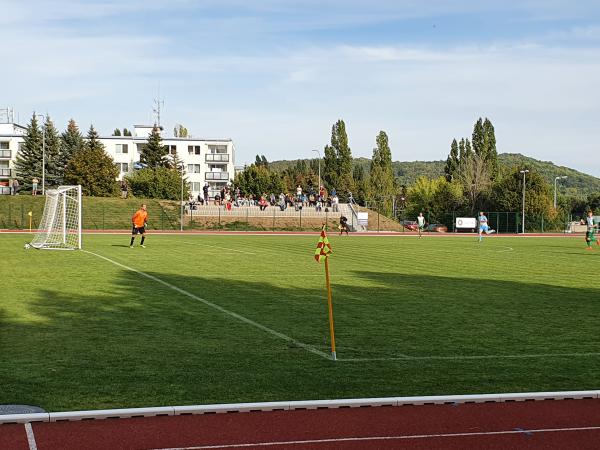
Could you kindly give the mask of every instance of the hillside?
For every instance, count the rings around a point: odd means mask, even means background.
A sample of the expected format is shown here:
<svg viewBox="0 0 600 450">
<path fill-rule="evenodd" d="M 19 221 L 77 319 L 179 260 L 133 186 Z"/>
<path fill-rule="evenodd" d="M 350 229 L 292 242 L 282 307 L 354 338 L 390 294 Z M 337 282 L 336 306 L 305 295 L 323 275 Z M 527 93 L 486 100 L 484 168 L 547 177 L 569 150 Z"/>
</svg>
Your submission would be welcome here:
<svg viewBox="0 0 600 450">
<path fill-rule="evenodd" d="M 500 165 L 508 168 L 517 167 L 538 171 L 552 185 L 556 176 L 568 176 L 566 180 L 561 181 L 562 192 L 567 192 L 573 195 L 587 195 L 593 192 L 600 192 L 600 178 L 589 175 L 564 166 L 558 166 L 551 162 L 538 160 L 520 154 L 504 153 L 499 155 Z M 393 161 L 394 172 L 399 180 L 400 184 L 411 185 L 420 176 L 435 177 L 442 176 L 444 172 L 445 161 Z M 284 160 L 271 162 L 269 166 L 278 172 L 288 167 L 296 164 L 296 160 L 288 161 Z M 362 166 L 367 173 L 370 166 L 370 158 L 355 158 L 354 163 Z"/>
</svg>

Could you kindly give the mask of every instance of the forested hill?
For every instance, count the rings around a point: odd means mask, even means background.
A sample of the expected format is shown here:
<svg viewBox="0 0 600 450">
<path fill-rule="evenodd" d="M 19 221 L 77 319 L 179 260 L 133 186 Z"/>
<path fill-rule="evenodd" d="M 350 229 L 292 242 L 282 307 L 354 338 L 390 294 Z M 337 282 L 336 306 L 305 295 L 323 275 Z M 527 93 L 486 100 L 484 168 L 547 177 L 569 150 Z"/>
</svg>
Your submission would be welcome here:
<svg viewBox="0 0 600 450">
<path fill-rule="evenodd" d="M 593 192 L 600 192 L 600 178 L 589 175 L 564 166 L 558 166 L 548 161 L 542 161 L 519 154 L 505 153 L 499 155 L 499 163 L 507 168 L 518 167 L 537 171 L 550 183 L 554 183 L 554 177 L 565 175 L 569 178 L 560 181 L 562 188 L 568 190 L 570 194 L 586 195 Z M 445 161 L 399 161 L 393 162 L 394 172 L 400 183 L 409 186 L 420 176 L 426 176 L 430 178 L 442 176 L 444 172 Z M 274 161 L 269 164 L 272 169 L 279 171 L 296 164 L 296 160 L 290 161 Z M 368 174 L 371 160 L 367 158 L 354 158 L 354 163 L 362 166 Z"/>
</svg>

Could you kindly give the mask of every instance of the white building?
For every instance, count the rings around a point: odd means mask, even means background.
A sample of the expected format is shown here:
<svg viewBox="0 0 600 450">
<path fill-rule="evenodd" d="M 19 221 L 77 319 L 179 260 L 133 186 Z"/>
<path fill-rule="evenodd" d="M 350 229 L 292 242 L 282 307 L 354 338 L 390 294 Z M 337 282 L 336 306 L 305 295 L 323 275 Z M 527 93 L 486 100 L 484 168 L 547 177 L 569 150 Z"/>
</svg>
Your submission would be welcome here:
<svg viewBox="0 0 600 450">
<path fill-rule="evenodd" d="M 206 182 L 210 186 L 211 197 L 234 178 L 234 146 L 231 139 L 210 139 L 163 137 L 163 142 L 171 156 L 177 153 L 179 159 L 184 163 L 187 179 L 191 192 L 195 196 L 202 192 L 202 188 Z M 101 137 L 100 141 L 104 144 L 106 151 L 113 159 L 119 170 L 119 181 L 125 175 L 139 168 L 140 152 L 142 146 L 146 143 L 153 126 L 141 125 L 134 125 L 133 136 L 115 136 Z M 17 153 L 24 140 L 25 127 L 12 123 L 0 123 L 0 194 L 10 194 L 9 181 L 15 177 L 15 161 Z"/>
</svg>

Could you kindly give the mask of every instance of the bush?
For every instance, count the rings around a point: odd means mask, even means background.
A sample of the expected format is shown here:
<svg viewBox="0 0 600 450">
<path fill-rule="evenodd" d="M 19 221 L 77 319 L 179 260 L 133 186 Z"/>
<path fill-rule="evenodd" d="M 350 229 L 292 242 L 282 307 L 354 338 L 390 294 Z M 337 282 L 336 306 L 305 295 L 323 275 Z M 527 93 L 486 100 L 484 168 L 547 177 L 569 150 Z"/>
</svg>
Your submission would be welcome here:
<svg viewBox="0 0 600 450">
<path fill-rule="evenodd" d="M 133 194 L 138 197 L 153 198 L 173 200 L 180 200 L 181 196 L 181 174 L 175 169 L 160 167 L 153 169 L 148 168 L 135 171 L 133 174 L 126 176 L 127 182 Z M 187 183 L 183 184 L 183 199 L 187 199 L 189 191 Z"/>
</svg>

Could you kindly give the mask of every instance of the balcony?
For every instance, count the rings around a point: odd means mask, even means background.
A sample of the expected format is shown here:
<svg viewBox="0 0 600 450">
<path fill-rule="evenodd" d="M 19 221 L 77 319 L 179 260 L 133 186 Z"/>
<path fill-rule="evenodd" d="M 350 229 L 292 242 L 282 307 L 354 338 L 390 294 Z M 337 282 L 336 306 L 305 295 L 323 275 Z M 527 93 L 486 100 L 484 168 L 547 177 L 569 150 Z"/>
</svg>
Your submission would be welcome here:
<svg viewBox="0 0 600 450">
<path fill-rule="evenodd" d="M 229 180 L 229 176 L 228 172 L 205 172 L 205 180 L 225 180 L 225 181 Z"/>
<path fill-rule="evenodd" d="M 1 149 L 0 152 L 0 159 L 11 159 L 11 150 L 3 149 Z"/>
<path fill-rule="evenodd" d="M 215 154 L 206 154 L 205 157 L 206 155 L 205 161 L 208 162 L 221 162 L 225 163 L 229 162 L 229 154 L 221 154 L 217 153 Z"/>
</svg>

